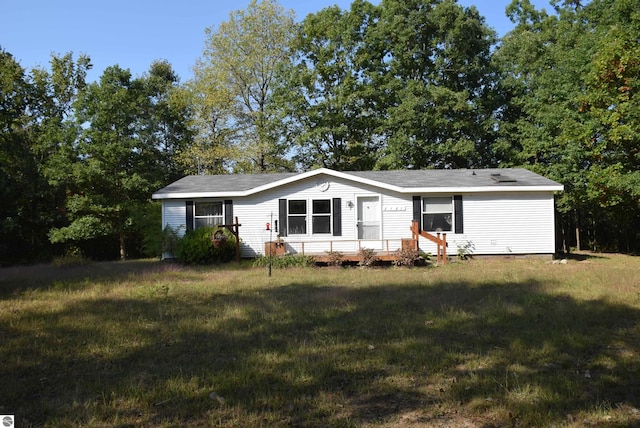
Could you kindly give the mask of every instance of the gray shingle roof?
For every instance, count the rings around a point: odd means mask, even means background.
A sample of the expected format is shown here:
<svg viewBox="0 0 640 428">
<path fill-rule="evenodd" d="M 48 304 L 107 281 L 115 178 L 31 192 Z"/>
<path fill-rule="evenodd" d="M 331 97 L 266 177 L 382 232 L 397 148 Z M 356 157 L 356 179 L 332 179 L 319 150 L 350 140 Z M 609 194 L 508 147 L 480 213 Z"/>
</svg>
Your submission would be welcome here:
<svg viewBox="0 0 640 428">
<path fill-rule="evenodd" d="M 442 187 L 476 187 L 493 186 L 497 184 L 502 187 L 511 186 L 547 186 L 560 184 L 525 169 L 501 168 L 499 169 L 483 169 L 417 170 L 371 171 L 348 172 L 349 174 L 359 177 L 405 188 Z"/>
<path fill-rule="evenodd" d="M 455 188 L 457 191 L 494 188 L 519 188 L 544 187 L 551 190 L 562 190 L 562 185 L 525 169 L 517 168 L 491 169 L 419 170 L 367 171 L 338 172 L 324 169 L 302 173 L 242 174 L 187 176 L 169 185 L 155 193 L 153 197 L 159 199 L 170 197 L 183 197 L 187 195 L 195 197 L 199 195 L 214 196 L 234 195 L 250 193 L 255 189 L 276 186 L 296 180 L 296 176 L 304 177 L 326 175 L 330 181 L 332 175 L 382 187 L 391 187 L 404 191 L 446 188 Z"/>
<path fill-rule="evenodd" d="M 273 173 L 271 174 L 237 174 L 215 175 L 199 175 L 187 176 L 175 182 L 170 184 L 157 192 L 162 194 L 169 193 L 196 193 L 216 191 L 246 191 L 266 184 L 275 182 L 298 175 L 298 173 Z"/>
</svg>

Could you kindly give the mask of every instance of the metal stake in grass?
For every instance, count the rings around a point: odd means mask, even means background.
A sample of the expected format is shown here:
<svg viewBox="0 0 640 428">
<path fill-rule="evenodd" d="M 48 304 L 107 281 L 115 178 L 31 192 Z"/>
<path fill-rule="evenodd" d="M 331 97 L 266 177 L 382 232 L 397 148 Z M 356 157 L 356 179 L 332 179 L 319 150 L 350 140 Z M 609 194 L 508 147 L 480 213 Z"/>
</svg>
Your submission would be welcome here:
<svg viewBox="0 0 640 428">
<path fill-rule="evenodd" d="M 268 276 L 271 277 L 272 275 L 272 229 L 274 229 L 270 226 L 273 224 L 273 212 L 271 212 L 270 218 L 270 222 L 268 223 L 269 237 L 269 255 L 268 272 Z"/>
</svg>

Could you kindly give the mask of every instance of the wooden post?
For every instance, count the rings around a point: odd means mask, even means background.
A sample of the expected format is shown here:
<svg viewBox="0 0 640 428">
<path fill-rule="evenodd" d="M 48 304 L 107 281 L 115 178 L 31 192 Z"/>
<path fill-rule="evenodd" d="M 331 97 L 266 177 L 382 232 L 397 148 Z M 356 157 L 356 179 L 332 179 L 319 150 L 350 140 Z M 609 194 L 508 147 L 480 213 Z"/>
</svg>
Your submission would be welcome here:
<svg viewBox="0 0 640 428">
<path fill-rule="evenodd" d="M 420 235 L 427 239 L 435 243 L 437 248 L 436 255 L 436 263 L 440 264 L 441 256 L 442 258 L 442 265 L 447 263 L 446 245 L 447 247 L 446 238 L 446 233 L 442 234 L 442 238 L 440 237 L 441 233 L 437 232 L 435 237 L 428 232 L 420 231 L 418 227 L 417 222 L 413 219 L 411 228 L 412 232 L 412 239 L 414 239 L 416 243 L 416 247 L 418 247 L 418 242 Z"/>
<path fill-rule="evenodd" d="M 447 246 L 446 237 L 446 233 L 443 233 L 443 246 L 442 244 L 443 252 L 443 265 L 446 265 L 447 263 L 447 250 L 446 252 Z"/>
<path fill-rule="evenodd" d="M 235 238 L 235 252 L 236 252 L 235 256 L 236 262 L 240 262 L 241 257 L 240 250 L 239 228 L 238 216 L 237 218 L 237 215 L 234 219 L 234 223 L 232 233 L 234 234 Z"/>
</svg>

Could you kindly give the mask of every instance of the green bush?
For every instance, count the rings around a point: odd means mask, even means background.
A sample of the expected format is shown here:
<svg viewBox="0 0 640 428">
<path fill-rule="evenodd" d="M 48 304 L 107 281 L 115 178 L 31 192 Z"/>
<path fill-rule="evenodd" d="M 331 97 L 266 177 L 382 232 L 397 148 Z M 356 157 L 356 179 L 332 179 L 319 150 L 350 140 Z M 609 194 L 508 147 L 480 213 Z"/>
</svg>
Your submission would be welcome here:
<svg viewBox="0 0 640 428">
<path fill-rule="evenodd" d="M 65 267 L 72 267 L 88 265 L 92 263 L 92 261 L 80 254 L 65 254 L 67 255 L 57 257 L 52 260 L 51 265 L 54 267 L 62 268 Z"/>
<path fill-rule="evenodd" d="M 225 263 L 231 261 L 235 255 L 235 237 L 231 232 L 226 229 L 220 229 L 216 227 L 206 227 L 187 232 L 177 243 L 176 254 L 178 261 L 184 264 L 193 264 L 198 265 L 218 263 Z M 214 234 L 225 236 L 220 241 L 220 245 L 217 247 L 213 245 Z"/>
<path fill-rule="evenodd" d="M 296 254 L 286 254 L 278 256 L 271 256 L 271 266 L 274 268 L 305 267 L 311 266 L 315 265 L 315 259 L 311 256 L 307 256 Z M 269 266 L 270 256 L 259 256 L 254 260 L 253 267 L 265 267 Z"/>
</svg>

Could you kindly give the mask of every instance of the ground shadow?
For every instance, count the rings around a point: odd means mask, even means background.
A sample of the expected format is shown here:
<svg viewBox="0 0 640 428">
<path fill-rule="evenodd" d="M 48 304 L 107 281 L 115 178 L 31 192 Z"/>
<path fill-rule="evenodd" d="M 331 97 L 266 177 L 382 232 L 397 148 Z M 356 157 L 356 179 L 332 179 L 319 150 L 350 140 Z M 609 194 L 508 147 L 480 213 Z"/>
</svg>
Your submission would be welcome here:
<svg viewBox="0 0 640 428">
<path fill-rule="evenodd" d="M 0 268 L 0 298 L 16 296 L 25 291 L 53 288 L 70 288 L 77 289 L 92 286 L 97 282 L 116 282 L 130 277 L 182 269 L 180 265 L 167 261 L 150 260 L 138 260 L 94 263 L 90 262 L 75 265 L 55 267 L 49 264 L 45 264 L 5 267 Z"/>
<path fill-rule="evenodd" d="M 605 300 L 579 301 L 564 295 L 549 295 L 534 279 L 517 282 L 406 284 L 399 286 L 352 287 L 348 285 L 295 282 L 285 286 L 240 290 L 236 293 L 214 294 L 204 300 L 155 294 L 135 298 L 82 301 L 62 307 L 21 313 L 20 321 L 40 328 L 21 329 L 16 321 L 0 323 L 1 348 L 0 391 L 2 412 L 13 413 L 37 427 L 44 424 L 107 425 L 122 420 L 122 426 L 185 425 L 216 421 L 223 426 L 240 417 L 265 425 L 340 426 L 393 422 L 399 415 L 419 412 L 426 421 L 455 412 L 475 420 L 477 426 L 531 425 L 519 418 L 536 414 L 545 425 L 562 424 L 570 417 L 598 405 L 640 408 L 639 310 Z M 85 320 L 80 326 L 73 319 Z"/>
</svg>

